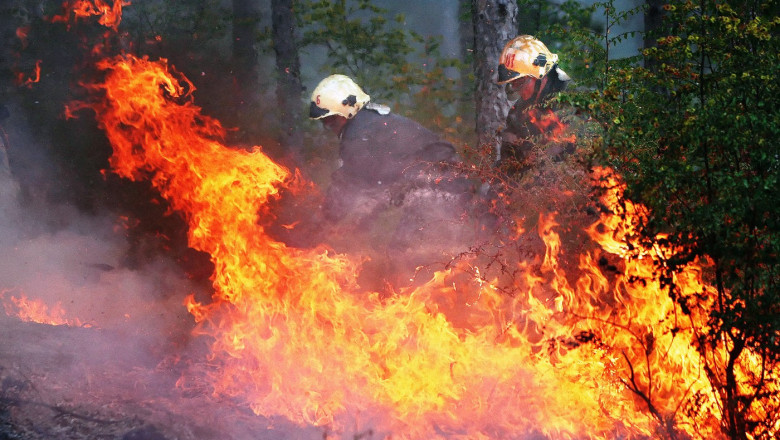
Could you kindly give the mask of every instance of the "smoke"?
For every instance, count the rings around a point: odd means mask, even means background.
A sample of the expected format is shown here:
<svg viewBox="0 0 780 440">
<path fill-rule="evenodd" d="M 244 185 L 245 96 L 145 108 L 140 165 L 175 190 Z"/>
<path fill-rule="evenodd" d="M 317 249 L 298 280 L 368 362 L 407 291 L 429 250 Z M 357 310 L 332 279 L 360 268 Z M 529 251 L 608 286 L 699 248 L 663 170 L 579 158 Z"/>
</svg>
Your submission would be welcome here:
<svg viewBox="0 0 780 440">
<path fill-rule="evenodd" d="M 33 138 L 22 114 L 17 111 L 3 124 L 9 145 L 1 154 L 10 160 L 0 162 L 0 276 L 2 281 L 0 301 L 7 304 L 12 297 L 40 301 L 51 309 L 63 309 L 66 319 L 77 320 L 85 326 L 135 332 L 150 339 L 147 343 L 162 344 L 175 332 L 186 332 L 187 312 L 182 303 L 185 296 L 201 288 L 186 277 L 183 270 L 168 256 L 161 254 L 148 254 L 142 263 L 128 257 L 132 251 L 128 236 L 128 221 L 110 210 L 98 207 L 86 212 L 67 199 L 51 200 L 45 189 L 53 187 L 68 188 L 73 186 L 52 170 L 57 168 L 55 160 L 45 154 L 47 141 Z"/>
</svg>

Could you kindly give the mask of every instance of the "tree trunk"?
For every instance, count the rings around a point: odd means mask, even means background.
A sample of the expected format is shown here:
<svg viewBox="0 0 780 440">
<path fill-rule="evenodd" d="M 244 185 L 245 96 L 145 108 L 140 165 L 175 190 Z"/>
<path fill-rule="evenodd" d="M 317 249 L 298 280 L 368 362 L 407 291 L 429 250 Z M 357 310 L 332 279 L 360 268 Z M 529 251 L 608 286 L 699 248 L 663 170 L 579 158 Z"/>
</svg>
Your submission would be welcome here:
<svg viewBox="0 0 780 440">
<path fill-rule="evenodd" d="M 0 7 L 0 99 L 3 99 L 8 92 L 12 79 L 12 49 L 15 45 L 16 41 L 15 36 L 15 30 L 18 24 L 13 18 L 12 5 L 3 3 Z"/>
<path fill-rule="evenodd" d="M 646 0 L 646 7 L 644 15 L 644 24 L 643 45 L 644 49 L 655 47 L 658 37 L 657 33 L 663 21 L 663 11 L 662 7 L 666 0 Z M 651 59 L 645 59 L 645 67 L 652 70 L 654 67 Z"/>
<path fill-rule="evenodd" d="M 7 102 L 12 83 L 12 62 L 13 58 L 12 49 L 15 45 L 16 41 L 16 37 L 15 33 L 20 24 L 13 19 L 12 7 L 15 5 L 3 3 L 0 7 L 0 181 L 3 186 L 7 185 L 6 183 L 11 176 L 6 147 L 7 142 L 5 132 L 2 125 L 8 115 Z M 5 192 L 0 190 L 0 202 L 4 201 Z"/>
<path fill-rule="evenodd" d="M 254 108 L 258 98 L 258 56 L 254 46 L 256 31 L 260 18 L 260 8 L 258 0 L 233 0 L 232 38 L 233 64 L 235 80 L 234 91 L 234 102 L 236 110 L 239 115 L 251 113 Z"/>
<path fill-rule="evenodd" d="M 501 0 L 472 0 L 472 17 L 474 29 L 474 67 L 476 86 L 476 126 L 479 148 L 489 147 L 493 151 L 496 161 L 500 160 L 501 133 L 510 107 L 503 86 L 496 84 L 497 68 L 503 46 L 516 35 L 516 21 L 518 9 L 515 1 Z"/>
<path fill-rule="evenodd" d="M 464 124 L 469 124 L 470 127 L 475 127 L 474 89 L 475 84 L 470 78 L 473 73 L 474 31 L 474 27 L 470 18 L 471 14 L 471 4 L 472 0 L 459 0 L 458 13 L 459 55 L 461 63 L 459 70 L 459 87 L 461 87 L 462 94 L 458 96 L 457 111 L 458 115 L 462 118 Z M 474 140 L 475 131 L 470 131 L 468 139 Z"/>
<path fill-rule="evenodd" d="M 297 128 L 301 120 L 303 87 L 301 82 L 300 65 L 296 34 L 295 14 L 293 8 L 293 0 L 272 0 L 272 29 L 278 79 L 276 92 L 280 121 L 281 135 L 279 140 L 282 145 L 294 158 L 299 160 L 302 153 L 302 136 Z"/>
</svg>

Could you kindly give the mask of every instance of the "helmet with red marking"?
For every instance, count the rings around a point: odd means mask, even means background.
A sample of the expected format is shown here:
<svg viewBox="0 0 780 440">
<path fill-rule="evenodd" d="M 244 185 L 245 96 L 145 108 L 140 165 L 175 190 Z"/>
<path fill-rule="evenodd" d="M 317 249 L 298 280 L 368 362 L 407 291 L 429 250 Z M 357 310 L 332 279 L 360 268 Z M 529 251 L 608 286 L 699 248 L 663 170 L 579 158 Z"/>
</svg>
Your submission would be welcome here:
<svg viewBox="0 0 780 440">
<path fill-rule="evenodd" d="M 505 46 L 502 52 L 498 69 L 498 84 L 505 84 L 520 78 L 528 76 L 540 79 L 544 77 L 547 73 L 557 65 L 558 56 L 552 53 L 541 41 L 530 35 L 521 35 L 508 42 Z"/>
<path fill-rule="evenodd" d="M 314 119 L 319 119 L 336 114 L 351 120 L 370 100 L 370 96 L 363 91 L 352 79 L 347 76 L 339 74 L 334 74 L 323 79 L 314 90 L 311 97 L 309 118 Z"/>
</svg>

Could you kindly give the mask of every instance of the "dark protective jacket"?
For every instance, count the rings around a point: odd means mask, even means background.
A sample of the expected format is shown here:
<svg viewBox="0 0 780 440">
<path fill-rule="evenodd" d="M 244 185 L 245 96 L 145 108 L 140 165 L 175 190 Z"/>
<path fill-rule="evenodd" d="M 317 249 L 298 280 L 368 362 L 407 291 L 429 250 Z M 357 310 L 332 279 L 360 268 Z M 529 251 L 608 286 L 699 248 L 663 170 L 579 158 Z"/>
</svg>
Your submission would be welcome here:
<svg viewBox="0 0 780 440">
<path fill-rule="evenodd" d="M 327 217 L 333 219 L 340 218 L 354 209 L 361 209 L 361 202 L 401 205 L 405 197 L 413 190 L 427 189 L 467 199 L 473 194 L 473 184 L 459 175 L 451 167 L 461 161 L 454 147 L 418 123 L 400 115 L 392 114 L 382 115 L 370 109 L 364 109 L 348 122 L 340 135 L 340 158 L 343 165 L 334 173 L 324 208 Z M 366 197 L 371 200 L 361 200 Z"/>
<path fill-rule="evenodd" d="M 323 206 L 323 213 L 339 230 L 346 231 L 352 244 L 369 246 L 376 264 L 380 264 L 375 255 L 384 256 L 384 264 L 391 266 L 382 268 L 382 278 L 394 272 L 401 279 L 408 279 L 408 274 L 419 266 L 437 264 L 462 251 L 475 241 L 475 228 L 472 221 L 476 198 L 475 184 L 456 170 L 460 159 L 453 145 L 441 139 L 434 133 L 408 118 L 393 114 L 382 115 L 370 109 L 363 109 L 346 124 L 340 136 L 340 158 L 344 164 L 334 172 Z"/>
<path fill-rule="evenodd" d="M 457 163 L 459 159 L 454 147 L 450 143 L 443 141 L 434 133 L 408 118 L 394 114 L 381 115 L 375 111 L 366 109 L 360 112 L 346 124 L 341 134 L 340 153 L 343 175 L 359 184 L 370 186 L 379 185 L 392 185 L 402 180 L 416 179 L 418 174 L 427 166 L 438 163 Z"/>
</svg>

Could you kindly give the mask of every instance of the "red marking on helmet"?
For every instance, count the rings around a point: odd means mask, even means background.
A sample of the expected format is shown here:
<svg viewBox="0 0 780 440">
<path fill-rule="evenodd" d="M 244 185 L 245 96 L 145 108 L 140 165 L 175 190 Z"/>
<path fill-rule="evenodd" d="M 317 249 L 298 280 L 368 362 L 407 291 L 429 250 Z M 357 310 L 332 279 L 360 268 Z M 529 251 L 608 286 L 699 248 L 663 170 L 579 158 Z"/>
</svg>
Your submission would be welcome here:
<svg viewBox="0 0 780 440">
<path fill-rule="evenodd" d="M 505 56 L 503 64 L 508 67 L 512 68 L 514 63 L 515 57 L 515 53 L 507 53 Z"/>
<path fill-rule="evenodd" d="M 317 95 L 316 98 L 316 104 L 319 105 L 320 103 L 320 95 Z"/>
</svg>

